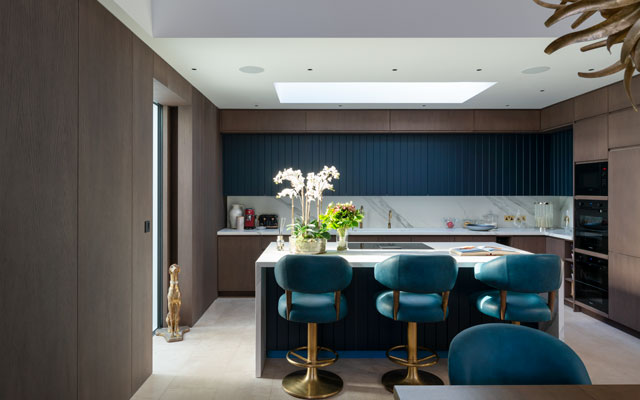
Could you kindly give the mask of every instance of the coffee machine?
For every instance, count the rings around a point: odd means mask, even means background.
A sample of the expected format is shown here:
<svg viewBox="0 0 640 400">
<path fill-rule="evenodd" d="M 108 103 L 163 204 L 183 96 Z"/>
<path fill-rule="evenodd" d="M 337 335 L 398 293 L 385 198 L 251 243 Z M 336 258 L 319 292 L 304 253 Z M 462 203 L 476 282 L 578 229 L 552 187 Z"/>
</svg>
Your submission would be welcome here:
<svg viewBox="0 0 640 400">
<path fill-rule="evenodd" d="M 255 229 L 256 227 L 256 219 L 255 210 L 251 208 L 247 208 L 245 209 L 244 228 L 247 229 Z"/>
</svg>

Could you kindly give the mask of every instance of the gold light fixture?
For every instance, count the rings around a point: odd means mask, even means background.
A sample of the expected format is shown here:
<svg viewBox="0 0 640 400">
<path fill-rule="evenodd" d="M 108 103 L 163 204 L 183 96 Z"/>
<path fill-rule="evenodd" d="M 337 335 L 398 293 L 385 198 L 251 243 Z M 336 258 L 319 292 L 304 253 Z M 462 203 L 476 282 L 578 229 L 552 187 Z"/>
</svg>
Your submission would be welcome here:
<svg viewBox="0 0 640 400">
<path fill-rule="evenodd" d="M 558 4 L 550 3 L 540 0 L 533 0 L 537 5 L 556 10 L 544 23 L 548 27 L 565 18 L 579 15 L 571 26 L 574 30 L 595 13 L 599 13 L 605 20 L 587 28 L 567 34 L 553 41 L 545 50 L 546 54 L 551 54 L 557 50 L 576 43 L 596 41 L 580 48 L 584 52 L 599 48 L 606 47 L 610 52 L 612 45 L 622 43 L 620 59 L 613 64 L 599 71 L 587 72 L 579 72 L 578 76 L 586 78 L 597 78 L 611 75 L 620 71 L 624 70 L 624 84 L 625 90 L 635 110 L 637 110 L 631 91 L 631 79 L 635 70 L 640 71 L 640 0 L 563 0 Z"/>
</svg>

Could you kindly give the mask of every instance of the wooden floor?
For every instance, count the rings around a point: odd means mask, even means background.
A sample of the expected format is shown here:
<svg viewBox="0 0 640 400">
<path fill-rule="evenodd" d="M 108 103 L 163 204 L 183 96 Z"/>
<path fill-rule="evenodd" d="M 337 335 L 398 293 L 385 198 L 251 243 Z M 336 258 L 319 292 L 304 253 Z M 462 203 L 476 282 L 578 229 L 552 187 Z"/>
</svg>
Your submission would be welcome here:
<svg viewBox="0 0 640 400">
<path fill-rule="evenodd" d="M 293 399 L 282 391 L 280 381 L 283 376 L 297 369 L 282 359 L 268 359 L 263 378 L 254 378 L 254 348 L 255 344 L 254 300 L 249 298 L 223 298 L 216 300 L 192 330 L 187 333 L 183 342 L 168 344 L 161 337 L 155 337 L 153 342 L 154 372 L 133 398 L 136 399 Z M 579 355 L 585 363 L 594 384 L 640 384 L 640 340 L 580 313 L 574 313 L 566 307 L 565 340 Z M 345 389 L 336 399 L 393 399 L 392 395 L 384 390 L 378 381 L 381 374 L 395 366 L 386 359 L 342 359 L 328 369 L 338 373 L 345 381 Z M 448 382 L 446 360 L 442 360 L 439 364 L 427 370 L 436 374 Z"/>
</svg>

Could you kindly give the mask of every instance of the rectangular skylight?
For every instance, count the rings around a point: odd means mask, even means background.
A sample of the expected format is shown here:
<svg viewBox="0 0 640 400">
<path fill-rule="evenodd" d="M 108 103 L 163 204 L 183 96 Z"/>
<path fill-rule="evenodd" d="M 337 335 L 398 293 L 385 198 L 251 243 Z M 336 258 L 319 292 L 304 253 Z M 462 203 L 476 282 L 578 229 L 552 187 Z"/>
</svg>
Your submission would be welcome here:
<svg viewBox="0 0 640 400">
<path fill-rule="evenodd" d="M 318 103 L 337 104 L 356 103 L 360 104 L 377 103 L 401 103 L 406 104 L 445 103 L 463 103 L 492 86 L 496 82 L 275 82 L 274 84 L 280 103 Z"/>
</svg>

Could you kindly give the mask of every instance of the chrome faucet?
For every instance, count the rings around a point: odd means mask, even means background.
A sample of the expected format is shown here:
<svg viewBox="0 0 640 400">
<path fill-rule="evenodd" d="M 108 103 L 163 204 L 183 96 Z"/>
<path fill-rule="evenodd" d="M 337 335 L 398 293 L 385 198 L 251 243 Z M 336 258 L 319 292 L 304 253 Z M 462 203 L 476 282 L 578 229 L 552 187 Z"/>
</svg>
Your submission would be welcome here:
<svg viewBox="0 0 640 400">
<path fill-rule="evenodd" d="M 388 219 L 388 229 L 391 229 L 392 211 L 393 210 L 389 210 Z"/>
<path fill-rule="evenodd" d="M 363 228 L 363 224 L 362 220 L 359 224 L 359 228 L 361 229 Z M 362 214 L 364 209 L 363 205 L 361 205 L 360 210 L 361 214 Z"/>
</svg>

